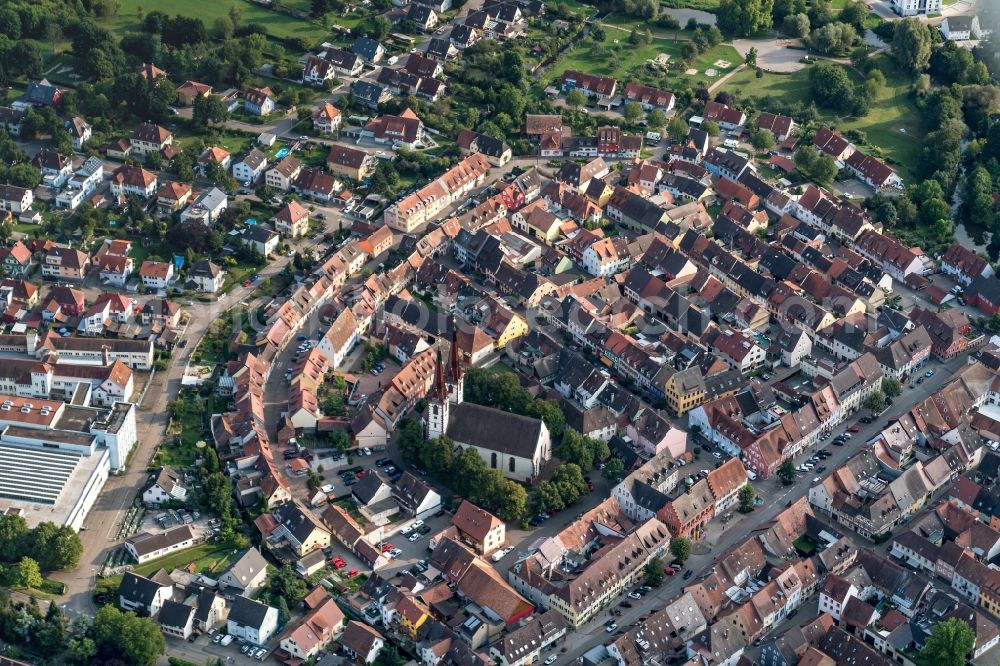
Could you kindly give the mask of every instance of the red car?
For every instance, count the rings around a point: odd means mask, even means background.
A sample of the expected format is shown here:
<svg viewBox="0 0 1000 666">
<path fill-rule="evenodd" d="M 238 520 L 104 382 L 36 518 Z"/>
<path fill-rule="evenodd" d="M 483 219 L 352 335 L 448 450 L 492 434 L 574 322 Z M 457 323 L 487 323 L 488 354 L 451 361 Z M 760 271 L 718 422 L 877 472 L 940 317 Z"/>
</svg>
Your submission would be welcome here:
<svg viewBox="0 0 1000 666">
<path fill-rule="evenodd" d="M 664 568 L 664 573 L 667 575 L 671 575 L 671 576 L 676 574 L 676 569 L 668 566 Z"/>
<path fill-rule="evenodd" d="M 384 543 L 381 548 L 381 552 L 384 553 L 388 552 L 394 548 L 394 546 L 390 543 Z"/>
<path fill-rule="evenodd" d="M 365 476 L 365 472 L 364 470 L 360 470 L 355 473 L 356 478 L 362 478 Z"/>
<path fill-rule="evenodd" d="M 252 284 L 250 280 L 246 280 L 242 283 L 244 287 L 248 287 Z"/>
<path fill-rule="evenodd" d="M 589 482 L 588 484 L 588 488 L 590 492 L 594 492 L 595 488 L 595 484 L 593 482 Z"/>
<path fill-rule="evenodd" d="M 336 556 L 331 559 L 331 563 L 338 569 L 346 567 L 346 563 L 340 556 Z"/>
<path fill-rule="evenodd" d="M 348 573 L 348 577 L 351 578 L 357 576 L 359 572 L 356 568 L 352 568 Z"/>
<path fill-rule="evenodd" d="M 858 433 L 860 429 L 858 426 L 853 426 L 849 428 L 848 427 L 848 431 L 852 433 Z"/>
</svg>

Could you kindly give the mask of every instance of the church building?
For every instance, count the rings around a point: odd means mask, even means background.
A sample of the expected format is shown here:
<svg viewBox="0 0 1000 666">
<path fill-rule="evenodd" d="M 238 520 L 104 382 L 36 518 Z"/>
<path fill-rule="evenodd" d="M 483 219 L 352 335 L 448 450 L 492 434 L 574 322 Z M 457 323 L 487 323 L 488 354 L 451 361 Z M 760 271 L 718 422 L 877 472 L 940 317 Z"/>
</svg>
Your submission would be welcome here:
<svg viewBox="0 0 1000 666">
<path fill-rule="evenodd" d="M 473 447 L 489 468 L 501 471 L 505 477 L 521 482 L 530 482 L 538 476 L 542 467 L 551 457 L 551 440 L 549 431 L 542 420 L 515 414 L 491 407 L 463 402 L 463 375 L 456 342 L 457 328 L 454 328 L 449 362 L 446 370 L 442 357 L 438 353 L 436 382 L 425 413 L 424 422 L 427 437 L 431 439 L 447 434 L 460 449 Z"/>
</svg>

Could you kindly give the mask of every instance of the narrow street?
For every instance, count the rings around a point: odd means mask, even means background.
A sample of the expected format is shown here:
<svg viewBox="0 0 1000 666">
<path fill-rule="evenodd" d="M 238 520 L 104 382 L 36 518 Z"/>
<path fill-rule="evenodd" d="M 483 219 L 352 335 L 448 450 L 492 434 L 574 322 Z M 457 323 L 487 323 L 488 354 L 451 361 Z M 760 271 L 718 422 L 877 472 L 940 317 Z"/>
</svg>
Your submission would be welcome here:
<svg viewBox="0 0 1000 666">
<path fill-rule="evenodd" d="M 766 526 L 782 511 L 800 498 L 806 496 L 816 473 L 798 473 L 792 486 L 784 486 L 777 477 L 757 481 L 754 485 L 765 504 L 752 513 L 731 521 L 724 531 L 712 541 L 712 534 L 695 546 L 695 551 L 686 563 L 686 568 L 695 572 L 694 576 L 686 581 L 679 575 L 666 578 L 664 584 L 639 600 L 629 600 L 634 606 L 630 609 L 621 608 L 623 614 L 615 619 L 620 628 L 626 630 L 650 613 L 663 607 L 667 601 L 679 595 L 685 586 L 691 585 L 710 573 L 717 558 L 745 540 L 754 531 Z M 856 453 L 891 420 L 908 411 L 914 403 L 931 395 L 951 380 L 953 373 L 966 363 L 966 355 L 961 355 L 943 363 L 932 361 L 926 367 L 935 369 L 935 375 L 912 389 L 905 388 L 906 400 L 900 399 L 871 424 L 856 423 L 860 431 L 843 447 L 832 446 L 829 442 L 822 442 L 812 450 L 803 453 L 803 458 L 822 448 L 830 448 L 833 454 L 824 463 L 830 471 L 834 470 Z M 568 637 L 565 656 L 560 653 L 560 661 L 574 660 L 596 646 L 604 643 L 612 637 L 604 630 L 604 622 L 610 617 L 603 612 Z M 848 419 L 832 432 L 837 435 L 854 425 L 859 414 Z M 532 533 L 521 546 L 526 546 L 538 536 Z M 624 597 L 616 600 L 610 608 L 617 607 Z"/>
<path fill-rule="evenodd" d="M 238 285 L 214 303 L 203 304 L 196 301 L 188 309 L 190 319 L 182 337 L 188 344 L 183 348 L 177 347 L 168 370 L 158 373 L 151 379 L 143 401 L 137 411 L 137 426 L 138 440 L 126 471 L 118 476 L 110 476 L 100 496 L 88 516 L 83 530 L 80 534 L 84 549 L 79 566 L 74 571 L 54 573 L 51 577 L 67 585 L 64 607 L 73 613 L 92 613 L 95 609 L 92 598 L 94 580 L 110 550 L 118 545 L 115 535 L 128 508 L 146 481 L 148 468 L 166 432 L 167 424 L 167 404 L 178 394 L 185 371 L 195 350 L 211 324 L 226 311 L 252 295 L 257 285 L 247 287 Z M 281 256 L 259 272 L 262 278 L 271 277 L 281 272 L 290 259 Z"/>
</svg>

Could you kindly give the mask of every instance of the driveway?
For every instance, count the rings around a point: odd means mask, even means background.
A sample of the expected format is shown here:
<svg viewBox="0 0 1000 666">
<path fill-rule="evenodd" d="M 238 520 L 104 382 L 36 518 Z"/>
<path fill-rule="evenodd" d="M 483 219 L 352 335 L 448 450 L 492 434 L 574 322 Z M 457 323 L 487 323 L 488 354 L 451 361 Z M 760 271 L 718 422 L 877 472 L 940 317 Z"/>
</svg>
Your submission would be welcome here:
<svg viewBox="0 0 1000 666">
<path fill-rule="evenodd" d="M 801 40 L 792 39 L 757 40 L 739 39 L 733 41 L 733 45 L 740 55 L 745 57 L 752 47 L 757 49 L 757 63 L 760 68 L 770 72 L 783 73 L 796 72 L 807 66 L 799 60 L 808 53 L 800 47 L 803 47 Z"/>
</svg>

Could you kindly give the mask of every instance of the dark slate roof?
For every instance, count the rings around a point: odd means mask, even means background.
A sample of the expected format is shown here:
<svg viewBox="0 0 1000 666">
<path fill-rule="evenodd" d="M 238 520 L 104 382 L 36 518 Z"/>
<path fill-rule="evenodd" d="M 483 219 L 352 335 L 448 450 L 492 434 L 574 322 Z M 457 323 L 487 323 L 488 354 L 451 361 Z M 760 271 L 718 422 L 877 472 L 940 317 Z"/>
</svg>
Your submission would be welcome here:
<svg viewBox="0 0 1000 666">
<path fill-rule="evenodd" d="M 163 585 L 130 571 L 126 571 L 119 586 L 119 595 L 126 598 L 134 603 L 141 604 L 148 607 L 152 602 L 156 593 Z"/>
<path fill-rule="evenodd" d="M 467 402 L 463 402 L 451 410 L 447 433 L 455 442 L 526 458 L 532 458 L 543 425 L 540 420 L 507 412 L 497 409 Z"/>
<path fill-rule="evenodd" d="M 353 52 L 370 61 L 374 61 L 378 49 L 380 45 L 378 41 L 372 39 L 367 37 L 361 37 L 355 41 L 351 48 Z"/>
<path fill-rule="evenodd" d="M 364 505 L 370 504 L 378 492 L 384 484 L 381 478 L 375 472 L 371 472 L 364 477 L 351 489 L 354 496 Z"/>
<path fill-rule="evenodd" d="M 166 600 L 159 613 L 158 620 L 162 626 L 171 627 L 182 627 L 186 626 L 195 610 L 194 607 L 170 600 Z"/>
<path fill-rule="evenodd" d="M 238 596 L 233 599 L 228 618 L 240 625 L 254 627 L 260 627 L 264 620 L 269 609 L 269 606 L 245 597 Z"/>
</svg>

